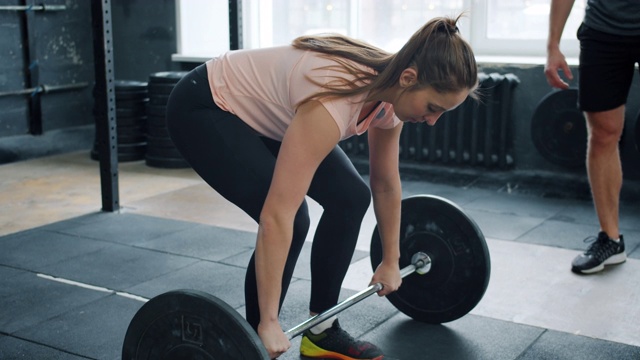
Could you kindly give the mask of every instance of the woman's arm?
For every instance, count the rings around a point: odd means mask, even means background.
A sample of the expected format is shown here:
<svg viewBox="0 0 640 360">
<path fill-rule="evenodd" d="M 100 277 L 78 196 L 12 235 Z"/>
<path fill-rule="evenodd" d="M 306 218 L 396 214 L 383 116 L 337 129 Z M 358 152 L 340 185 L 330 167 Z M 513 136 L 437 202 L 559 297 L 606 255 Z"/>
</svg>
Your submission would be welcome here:
<svg viewBox="0 0 640 360">
<path fill-rule="evenodd" d="M 291 124 L 285 133 L 276 163 L 272 182 L 260 216 L 255 258 L 260 314 L 260 321 L 258 332 L 270 355 L 278 356 L 287 349 L 290 345 L 278 321 L 278 308 L 282 289 L 281 285 L 284 267 L 292 239 L 294 218 L 307 193 L 314 174 L 318 166 L 339 141 L 340 135 L 338 126 L 326 109 L 318 101 L 312 101 L 300 106 Z"/>
<path fill-rule="evenodd" d="M 378 294 L 382 296 L 397 290 L 402 281 L 399 271 L 400 250 L 399 245 L 400 219 L 402 192 L 399 171 L 399 141 L 402 125 L 401 124 L 392 129 L 384 129 L 372 128 L 368 129 L 370 162 L 370 184 L 372 192 L 374 210 L 377 222 L 378 230 L 381 236 L 383 253 L 382 262 L 378 267 L 372 279 L 372 283 L 378 282 L 382 283 L 384 287 Z"/>
</svg>

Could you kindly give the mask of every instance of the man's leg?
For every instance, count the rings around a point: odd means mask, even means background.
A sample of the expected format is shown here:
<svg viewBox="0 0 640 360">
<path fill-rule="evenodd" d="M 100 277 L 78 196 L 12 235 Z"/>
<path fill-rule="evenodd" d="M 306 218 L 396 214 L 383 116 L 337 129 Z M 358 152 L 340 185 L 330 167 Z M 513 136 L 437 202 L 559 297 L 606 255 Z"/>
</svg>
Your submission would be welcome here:
<svg viewBox="0 0 640 360">
<path fill-rule="evenodd" d="M 618 264 L 626 260 L 624 240 L 619 232 L 618 220 L 619 208 L 619 199 L 622 183 L 622 172 L 618 146 L 624 123 L 624 104 L 612 110 L 586 113 L 589 131 L 587 157 L 587 171 L 595 207 L 601 229 L 596 239 L 589 247 L 586 252 L 576 257 L 572 263 L 572 271 L 581 274 L 590 274 L 603 270 L 605 265 Z"/>
<path fill-rule="evenodd" d="M 624 125 L 624 105 L 615 109 L 601 112 L 586 112 L 589 133 L 587 155 L 587 171 L 592 193 L 595 208 L 599 221 L 601 229 L 614 239 L 619 237 L 618 217 L 619 213 L 619 196 L 622 185 L 622 171 L 618 144 Z"/>
</svg>

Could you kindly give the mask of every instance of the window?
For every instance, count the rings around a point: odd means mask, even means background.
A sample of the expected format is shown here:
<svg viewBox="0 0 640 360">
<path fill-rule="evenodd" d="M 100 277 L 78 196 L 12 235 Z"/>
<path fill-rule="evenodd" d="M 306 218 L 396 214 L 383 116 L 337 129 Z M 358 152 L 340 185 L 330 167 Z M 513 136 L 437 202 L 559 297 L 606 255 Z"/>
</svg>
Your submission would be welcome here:
<svg viewBox="0 0 640 360">
<path fill-rule="evenodd" d="M 513 55 L 546 56 L 546 41 L 549 25 L 550 0 L 473 0 L 473 7 L 474 16 L 471 18 L 472 28 L 470 40 L 476 53 L 484 55 Z M 561 48 L 565 56 L 577 57 L 579 52 L 579 45 L 576 35 L 577 30 L 582 21 L 586 0 L 576 0 L 564 30 L 561 43 Z"/>
<path fill-rule="evenodd" d="M 414 32 L 428 19 L 436 16 L 465 14 L 459 25 L 461 33 L 472 45 L 478 56 L 545 56 L 550 0 L 242 0 L 243 48 L 256 48 L 288 44 L 298 35 L 335 32 L 358 38 L 391 52 L 397 51 Z M 228 1 L 218 0 L 178 0 L 179 48 L 175 60 L 201 57 L 209 58 L 229 49 Z M 582 20 L 586 0 L 576 0 L 563 34 L 562 49 L 567 57 L 577 57 L 579 48 L 575 34 Z"/>
</svg>

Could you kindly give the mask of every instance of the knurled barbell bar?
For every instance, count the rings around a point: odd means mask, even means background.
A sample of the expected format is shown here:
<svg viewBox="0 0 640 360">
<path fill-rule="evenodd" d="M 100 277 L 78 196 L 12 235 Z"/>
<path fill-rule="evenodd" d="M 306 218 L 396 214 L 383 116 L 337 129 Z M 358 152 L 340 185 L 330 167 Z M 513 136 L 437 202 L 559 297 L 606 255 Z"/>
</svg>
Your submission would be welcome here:
<svg viewBox="0 0 640 360">
<path fill-rule="evenodd" d="M 397 309 L 416 320 L 429 323 L 440 323 L 452 321 L 468 313 L 481 299 L 488 285 L 490 270 L 490 260 L 485 240 L 477 225 L 457 205 L 443 198 L 429 195 L 420 195 L 403 199 L 402 206 L 400 244 L 403 283 L 399 290 L 386 297 Z M 219 298 L 201 291 L 191 290 L 175 290 L 153 297 L 138 310 L 128 327 L 123 346 L 122 359 L 129 360 L 170 358 L 175 359 L 270 359 L 257 334 L 238 312 Z M 315 316 L 287 331 L 286 335 L 291 339 L 319 323 L 365 299 L 382 288 L 382 284 L 373 284 L 321 314 Z M 374 270 L 380 262 L 382 254 L 380 238 L 376 226 L 371 243 L 371 265 Z M 408 276 L 416 272 L 422 276 Z"/>
</svg>

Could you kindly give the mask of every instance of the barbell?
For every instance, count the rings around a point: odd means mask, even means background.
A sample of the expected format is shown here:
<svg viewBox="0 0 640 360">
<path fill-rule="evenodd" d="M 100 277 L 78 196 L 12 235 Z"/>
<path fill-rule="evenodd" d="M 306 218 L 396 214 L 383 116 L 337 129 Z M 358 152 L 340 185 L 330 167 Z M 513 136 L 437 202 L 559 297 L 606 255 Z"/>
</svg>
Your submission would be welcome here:
<svg viewBox="0 0 640 360">
<path fill-rule="evenodd" d="M 418 195 L 402 199 L 400 242 L 402 286 L 395 292 L 385 297 L 401 312 L 417 321 L 436 324 L 453 321 L 465 315 L 479 303 L 488 285 L 490 274 L 490 258 L 485 239 L 477 224 L 454 203 L 441 197 L 430 195 Z M 213 295 L 198 290 L 175 290 L 158 295 L 147 302 L 137 311 L 128 327 L 123 344 L 122 360 L 161 359 L 270 359 L 257 334 L 243 317 L 232 307 Z M 326 311 L 311 318 L 284 333 L 292 339 L 310 328 L 358 303 L 381 289 L 382 284 L 373 284 Z M 370 261 L 374 271 L 382 259 L 381 239 L 376 225 L 373 232 L 370 248 Z"/>
</svg>

